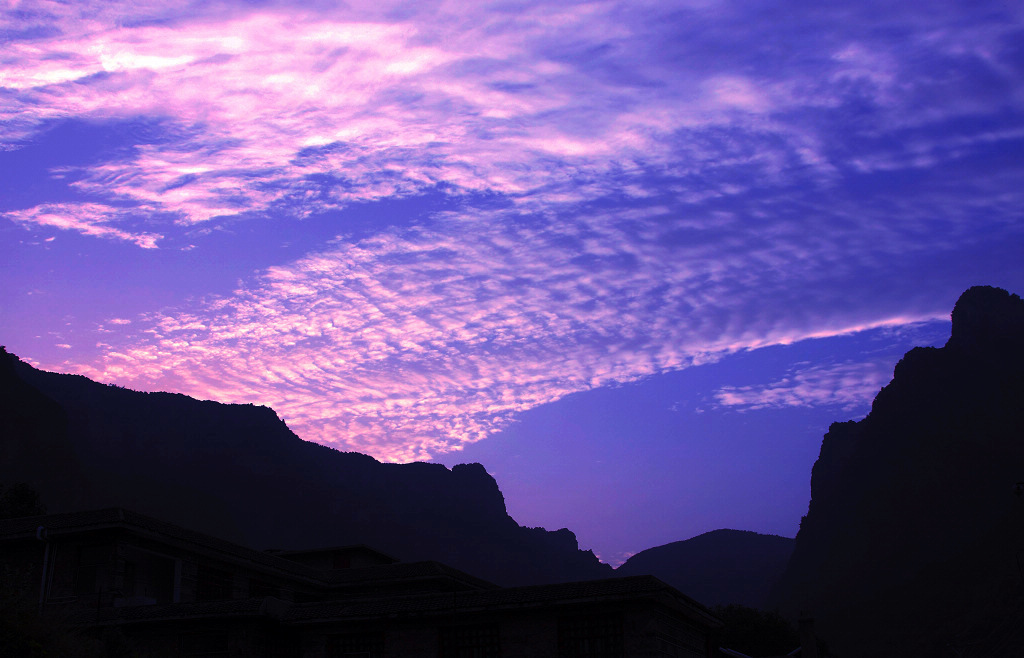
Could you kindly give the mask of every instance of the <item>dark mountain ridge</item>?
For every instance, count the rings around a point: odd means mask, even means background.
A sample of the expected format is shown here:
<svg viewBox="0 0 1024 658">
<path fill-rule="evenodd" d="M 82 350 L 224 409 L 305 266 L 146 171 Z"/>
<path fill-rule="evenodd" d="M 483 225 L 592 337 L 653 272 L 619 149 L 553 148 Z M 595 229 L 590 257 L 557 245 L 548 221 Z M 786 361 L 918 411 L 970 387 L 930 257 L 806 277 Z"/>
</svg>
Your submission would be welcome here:
<svg viewBox="0 0 1024 658">
<path fill-rule="evenodd" d="M 632 556 L 615 571 L 619 575 L 652 574 L 707 606 L 737 604 L 752 607 L 762 607 L 771 587 L 778 581 L 793 551 L 794 539 L 740 530 L 721 529 L 708 532 L 684 541 L 675 542 L 642 551 Z"/>
<path fill-rule="evenodd" d="M 589 551 L 580 551 L 574 533 L 521 527 L 507 514 L 504 499 L 494 479 L 478 464 L 461 464 L 450 470 L 436 463 L 386 464 L 359 453 L 345 453 L 299 439 L 270 408 L 196 400 L 180 394 L 139 392 L 97 383 L 84 377 L 39 371 L 3 350 L 0 361 L 0 482 L 25 481 L 39 491 L 50 512 L 121 506 L 256 548 L 295 548 L 366 543 L 407 560 L 436 559 L 502 584 L 511 585 L 608 577 L 613 572 Z"/>
<path fill-rule="evenodd" d="M 797 537 L 793 557 L 769 601 L 794 615 L 802 613 L 817 617 L 820 631 L 844 656 L 1024 656 L 1024 583 L 1019 560 L 1024 554 L 1024 499 L 1014 495 L 1015 484 L 1024 480 L 1024 301 L 998 288 L 972 287 L 960 297 L 952 313 L 952 336 L 943 348 L 913 348 L 896 366 L 893 381 L 879 392 L 866 419 L 831 425 L 811 476 L 812 500 Z"/>
</svg>

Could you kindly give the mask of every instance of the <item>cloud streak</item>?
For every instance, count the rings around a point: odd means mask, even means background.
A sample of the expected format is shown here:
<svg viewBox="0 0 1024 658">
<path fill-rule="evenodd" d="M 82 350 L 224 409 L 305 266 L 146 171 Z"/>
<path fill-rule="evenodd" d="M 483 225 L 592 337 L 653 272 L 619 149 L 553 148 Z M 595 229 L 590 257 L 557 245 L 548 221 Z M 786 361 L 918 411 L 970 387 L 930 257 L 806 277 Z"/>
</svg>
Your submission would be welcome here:
<svg viewBox="0 0 1024 658">
<path fill-rule="evenodd" d="M 153 19 L 141 20 L 126 6 L 74 10 L 44 3 L 35 25 L 51 20 L 58 29 L 36 34 L 32 19 L 20 19 L 30 37 L 13 40 L 3 61 L 0 112 L 9 128 L 0 139 L 12 149 L 57 120 L 123 121 L 149 116 L 166 122 L 160 140 L 128 134 L 131 155 L 79 170 L 72 185 L 84 194 L 112 201 L 108 223 L 116 224 L 121 205 L 132 204 L 149 213 L 164 213 L 185 225 L 285 206 L 301 214 L 443 186 L 455 193 L 485 191 L 542 203 L 551 199 L 584 198 L 609 189 L 608 173 L 651 166 L 700 176 L 698 195 L 735 193 L 745 184 L 715 180 L 715 171 L 744 170 L 746 180 L 779 181 L 793 177 L 827 179 L 836 176 L 832 129 L 853 104 L 873 115 L 864 136 L 945 120 L 974 111 L 966 99 L 932 105 L 927 112 L 914 111 L 937 93 L 961 99 L 968 72 L 984 71 L 994 94 L 1005 88 L 1008 104 L 1020 101 L 1019 73 L 1007 71 L 997 45 L 1013 32 L 993 20 L 969 27 L 980 35 L 968 40 L 952 8 L 942 20 L 895 16 L 889 25 L 874 25 L 869 11 L 852 12 L 861 23 L 844 36 L 835 21 L 852 19 L 848 10 L 780 13 L 752 27 L 731 3 L 684 4 L 671 13 L 629 11 L 622 5 L 607 2 L 560 5 L 522 3 L 506 10 L 477 3 L 443 3 L 402 20 L 396 7 L 375 10 L 359 3 L 347 9 L 298 11 L 284 5 L 249 10 L 216 4 L 192 17 L 175 16 L 171 4 L 150 9 Z M 891 158 L 941 160 L 943 149 L 922 137 L 909 147 L 918 154 L 884 155 L 871 148 L 849 159 L 860 170 L 886 169 Z M 794 39 L 793 53 L 738 48 L 725 59 L 714 54 L 755 35 L 756 31 Z M 920 58 L 947 63 L 947 80 L 924 75 L 911 63 Z M 910 42 L 897 46 L 873 33 L 896 26 L 911 30 Z M 836 41 L 797 35 L 823 23 Z M 652 49 L 670 44 L 677 61 L 652 58 Z M 798 57 L 801 67 L 785 67 Z"/>
<path fill-rule="evenodd" d="M 879 5 L 705 2 L 429 3 L 354 2 L 344 6 L 210 3 L 181 13 L 176 3 L 152 3 L 143 15 L 130 3 L 34 3 L 31 9 L 0 8 L 11 27 L 0 63 L 0 147 L 17 154 L 63 121 L 117 127 L 119 144 L 91 161 L 50 167 L 69 197 L 10 209 L 4 217 L 36 232 L 59 229 L 157 250 L 184 238 L 202 254 L 204 233 L 275 217 L 306 218 L 391 199 L 447 198 L 448 208 L 347 237 L 342 214 L 332 242 L 244 276 L 233 292 L 104 322 L 100 356 L 85 364 L 70 358 L 60 367 L 138 388 L 165 388 L 223 400 L 271 403 L 303 437 L 402 461 L 460 448 L 509 424 L 518 412 L 581 391 L 691 366 L 733 352 L 939 317 L 948 312 L 944 296 L 983 267 L 957 269 L 963 256 L 1021 243 L 1019 163 L 1005 156 L 1024 143 L 1024 78 L 1018 44 L 1024 11 L 1013 5 L 940 3 L 929 13 Z M 743 408 L 797 404 L 855 404 L 876 381 L 876 373 L 843 364 L 811 367 L 769 385 L 720 390 L 720 405 Z M 941 272 L 923 288 L 920 271 Z"/>
<path fill-rule="evenodd" d="M 736 351 L 884 326 L 900 326 L 928 316 L 856 317 L 834 306 L 816 308 L 812 298 L 781 307 L 762 296 L 782 275 L 812 283 L 822 268 L 811 253 L 798 264 L 791 255 L 800 245 L 781 241 L 758 249 L 758 239 L 734 225 L 727 240 L 748 240 L 731 259 L 722 256 L 719 244 L 674 246 L 663 237 L 670 227 L 685 223 L 668 216 L 645 225 L 619 213 L 557 218 L 533 217 L 510 210 L 440 216 L 430 228 L 394 229 L 353 244 L 341 242 L 331 249 L 267 271 L 249 287 L 190 309 L 153 314 L 143 318 L 144 333 L 128 334 L 95 366 L 76 369 L 86 375 L 147 389 L 168 388 L 223 400 L 269 402 L 304 437 L 399 460 L 427 457 L 483 438 L 510 423 L 516 413 L 577 392 L 705 362 Z"/>
<path fill-rule="evenodd" d="M 713 394 L 718 405 L 743 411 L 775 408 L 834 405 L 848 411 L 868 406 L 880 389 L 891 380 L 891 363 L 857 363 L 845 362 L 836 364 L 805 366 L 793 370 L 780 380 L 759 386 L 725 386 Z"/>
</svg>

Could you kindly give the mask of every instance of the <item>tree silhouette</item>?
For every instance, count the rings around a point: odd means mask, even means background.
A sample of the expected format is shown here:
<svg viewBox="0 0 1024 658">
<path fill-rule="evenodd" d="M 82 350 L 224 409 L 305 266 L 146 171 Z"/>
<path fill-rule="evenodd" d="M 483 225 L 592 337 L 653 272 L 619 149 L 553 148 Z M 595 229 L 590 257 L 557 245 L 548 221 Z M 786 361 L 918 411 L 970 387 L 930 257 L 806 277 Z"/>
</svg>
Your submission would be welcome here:
<svg viewBox="0 0 1024 658">
<path fill-rule="evenodd" d="M 0 519 L 4 519 L 40 515 L 47 513 L 41 502 L 39 493 L 23 482 L 18 482 L 6 488 L 0 483 Z"/>
</svg>

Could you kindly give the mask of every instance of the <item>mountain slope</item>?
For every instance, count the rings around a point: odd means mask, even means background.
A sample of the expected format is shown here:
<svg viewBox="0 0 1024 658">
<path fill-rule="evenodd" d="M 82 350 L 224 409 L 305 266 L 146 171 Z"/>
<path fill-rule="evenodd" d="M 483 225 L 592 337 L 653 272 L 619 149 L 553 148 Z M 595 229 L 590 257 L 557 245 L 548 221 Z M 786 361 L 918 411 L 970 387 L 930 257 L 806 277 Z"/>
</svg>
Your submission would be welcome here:
<svg viewBox="0 0 1024 658">
<path fill-rule="evenodd" d="M 812 473 L 812 498 L 789 565 L 771 600 L 794 615 L 802 611 L 817 617 L 821 634 L 845 655 L 986 656 L 1024 655 L 1024 592 L 1018 557 L 1024 557 L 1024 499 L 1014 495 L 1015 483 L 1024 480 L 1024 301 L 996 288 L 974 287 L 962 294 L 952 314 L 952 336 L 943 348 L 914 348 L 896 366 L 894 380 L 877 395 L 870 414 L 862 421 L 833 424 L 826 435 Z"/>
<path fill-rule="evenodd" d="M 708 532 L 693 538 L 645 550 L 632 556 L 615 571 L 619 575 L 652 574 L 707 606 L 733 604 L 759 607 L 763 605 L 771 587 L 780 577 L 793 551 L 794 539 L 771 535 L 764 535 L 749 531 L 723 529 Z"/>
<path fill-rule="evenodd" d="M 50 513 L 120 505 L 257 548 L 291 548 L 366 543 L 405 559 L 436 559 L 505 585 L 607 577 L 612 571 L 589 551 L 579 551 L 575 536 L 568 529 L 555 532 L 520 527 L 507 513 L 499 487 L 479 464 L 459 465 L 450 470 L 438 464 L 384 464 L 359 453 L 344 453 L 298 439 L 270 408 L 199 401 L 180 394 L 138 392 L 100 384 L 79 376 L 39 371 L 4 351 L 0 352 L 0 482 L 26 481 L 40 492 Z"/>
</svg>

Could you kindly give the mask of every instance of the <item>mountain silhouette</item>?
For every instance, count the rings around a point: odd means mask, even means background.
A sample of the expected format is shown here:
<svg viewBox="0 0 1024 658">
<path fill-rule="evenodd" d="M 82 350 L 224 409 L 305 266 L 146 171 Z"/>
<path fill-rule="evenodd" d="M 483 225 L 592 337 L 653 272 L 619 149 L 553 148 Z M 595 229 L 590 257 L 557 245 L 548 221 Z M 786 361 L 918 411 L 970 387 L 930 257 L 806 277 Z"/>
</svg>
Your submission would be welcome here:
<svg viewBox="0 0 1024 658">
<path fill-rule="evenodd" d="M 793 551 L 794 539 L 739 530 L 722 529 L 705 533 L 690 539 L 644 550 L 632 556 L 615 571 L 619 575 L 653 575 L 707 606 L 737 604 L 753 607 L 762 607 L 770 589 L 779 579 Z"/>
<path fill-rule="evenodd" d="M 144 393 L 98 383 L 81 376 L 58 374 L 35 369 L 0 347 L 0 483 L 25 482 L 39 492 L 49 513 L 119 506 L 255 548 L 291 549 L 364 543 L 406 560 L 438 560 L 502 585 L 518 585 L 608 577 L 614 573 L 589 551 L 580 551 L 573 532 L 521 527 L 507 514 L 504 498 L 493 478 L 477 463 L 452 467 L 428 463 L 388 464 L 358 453 L 346 453 L 299 439 L 271 409 L 262 406 L 221 404 L 169 393 Z"/>
<path fill-rule="evenodd" d="M 952 313 L 952 335 L 943 348 L 914 348 L 896 365 L 893 381 L 879 392 L 868 416 L 859 422 L 833 423 L 825 437 L 812 472 L 810 505 L 797 536 L 793 556 L 770 601 L 792 615 L 804 614 L 816 616 L 819 632 L 842 656 L 1024 656 L 1024 502 L 1018 482 L 1024 481 L 1024 301 L 997 287 L 973 287 L 961 295 Z"/>
</svg>

